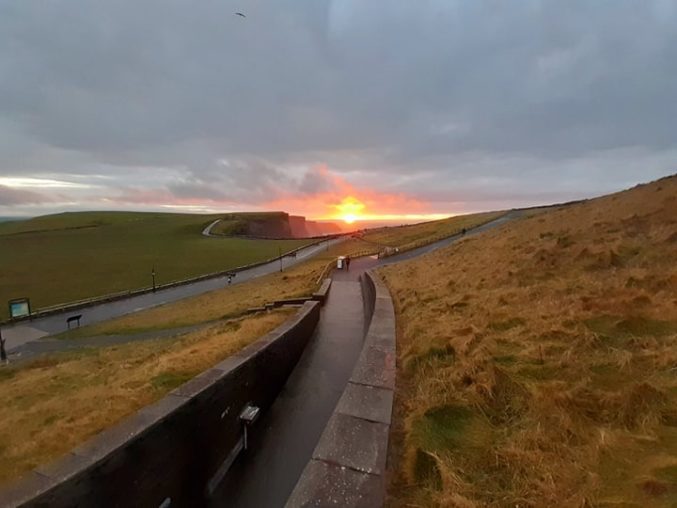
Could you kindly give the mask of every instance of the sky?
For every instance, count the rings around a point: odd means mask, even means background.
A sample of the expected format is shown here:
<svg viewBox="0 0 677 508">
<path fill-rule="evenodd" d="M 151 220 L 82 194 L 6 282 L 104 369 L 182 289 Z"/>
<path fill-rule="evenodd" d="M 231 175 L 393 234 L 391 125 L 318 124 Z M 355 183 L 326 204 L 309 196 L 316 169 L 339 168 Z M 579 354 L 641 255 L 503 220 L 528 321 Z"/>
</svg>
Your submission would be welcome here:
<svg viewBox="0 0 677 508">
<path fill-rule="evenodd" d="M 497 0 L 196 0 L 0 0 L 0 216 L 26 216 L 77 210 L 153 210 L 207 212 L 250 210 L 282 210 L 315 218 L 354 217 L 412 219 L 565 201 L 604 194 L 677 172 L 677 0 L 524 0 L 509 2 Z"/>
</svg>

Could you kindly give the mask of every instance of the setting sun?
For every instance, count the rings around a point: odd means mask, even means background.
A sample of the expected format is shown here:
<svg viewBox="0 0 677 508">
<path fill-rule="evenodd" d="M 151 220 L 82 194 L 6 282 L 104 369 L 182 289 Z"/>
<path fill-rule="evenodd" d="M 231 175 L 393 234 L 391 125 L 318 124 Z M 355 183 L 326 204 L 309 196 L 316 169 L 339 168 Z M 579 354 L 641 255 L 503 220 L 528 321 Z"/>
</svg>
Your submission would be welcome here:
<svg viewBox="0 0 677 508">
<path fill-rule="evenodd" d="M 362 212 L 365 208 L 365 205 L 356 198 L 352 196 L 348 196 L 342 200 L 340 204 L 335 205 L 337 212 L 337 217 L 341 219 L 347 224 L 351 224 L 360 219 Z"/>
</svg>

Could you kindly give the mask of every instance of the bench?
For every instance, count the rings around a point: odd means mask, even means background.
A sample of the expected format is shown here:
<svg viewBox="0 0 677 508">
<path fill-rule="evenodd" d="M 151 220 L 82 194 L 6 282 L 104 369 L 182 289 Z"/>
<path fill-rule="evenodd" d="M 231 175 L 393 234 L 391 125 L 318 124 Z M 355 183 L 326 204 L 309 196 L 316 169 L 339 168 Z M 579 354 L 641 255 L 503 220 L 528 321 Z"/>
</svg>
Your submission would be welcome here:
<svg viewBox="0 0 677 508">
<path fill-rule="evenodd" d="M 80 327 L 80 320 L 82 317 L 81 313 L 80 315 L 75 315 L 67 318 L 66 323 L 67 321 L 67 326 L 70 331 L 71 328 L 71 324 L 75 322 L 76 323 L 78 328 Z"/>
</svg>

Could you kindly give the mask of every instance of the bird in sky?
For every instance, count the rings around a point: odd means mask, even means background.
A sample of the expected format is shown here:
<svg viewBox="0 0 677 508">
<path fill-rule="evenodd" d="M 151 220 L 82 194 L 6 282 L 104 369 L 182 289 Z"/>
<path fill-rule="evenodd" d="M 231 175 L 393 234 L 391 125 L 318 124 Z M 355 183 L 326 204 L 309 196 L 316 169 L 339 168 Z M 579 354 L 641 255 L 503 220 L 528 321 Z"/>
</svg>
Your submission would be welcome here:
<svg viewBox="0 0 677 508">
<path fill-rule="evenodd" d="M 243 17 L 241 18 L 246 18 L 246 15 L 240 12 L 236 12 L 235 15 L 238 16 Z"/>
</svg>

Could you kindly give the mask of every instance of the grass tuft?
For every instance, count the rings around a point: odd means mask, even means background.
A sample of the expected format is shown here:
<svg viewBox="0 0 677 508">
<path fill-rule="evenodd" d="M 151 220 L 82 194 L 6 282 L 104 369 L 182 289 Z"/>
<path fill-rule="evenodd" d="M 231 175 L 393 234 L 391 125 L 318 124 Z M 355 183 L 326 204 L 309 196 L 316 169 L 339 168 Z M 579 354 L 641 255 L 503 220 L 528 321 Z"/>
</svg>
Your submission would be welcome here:
<svg viewBox="0 0 677 508">
<path fill-rule="evenodd" d="M 417 482 L 428 486 L 436 490 L 440 490 L 442 487 L 442 478 L 435 458 L 423 450 L 417 449 L 416 451 L 414 467 L 414 477 Z"/>
<path fill-rule="evenodd" d="M 193 372 L 186 372 L 166 371 L 155 376 L 150 380 L 153 387 L 164 392 L 171 391 L 194 377 L 197 373 Z"/>
</svg>

